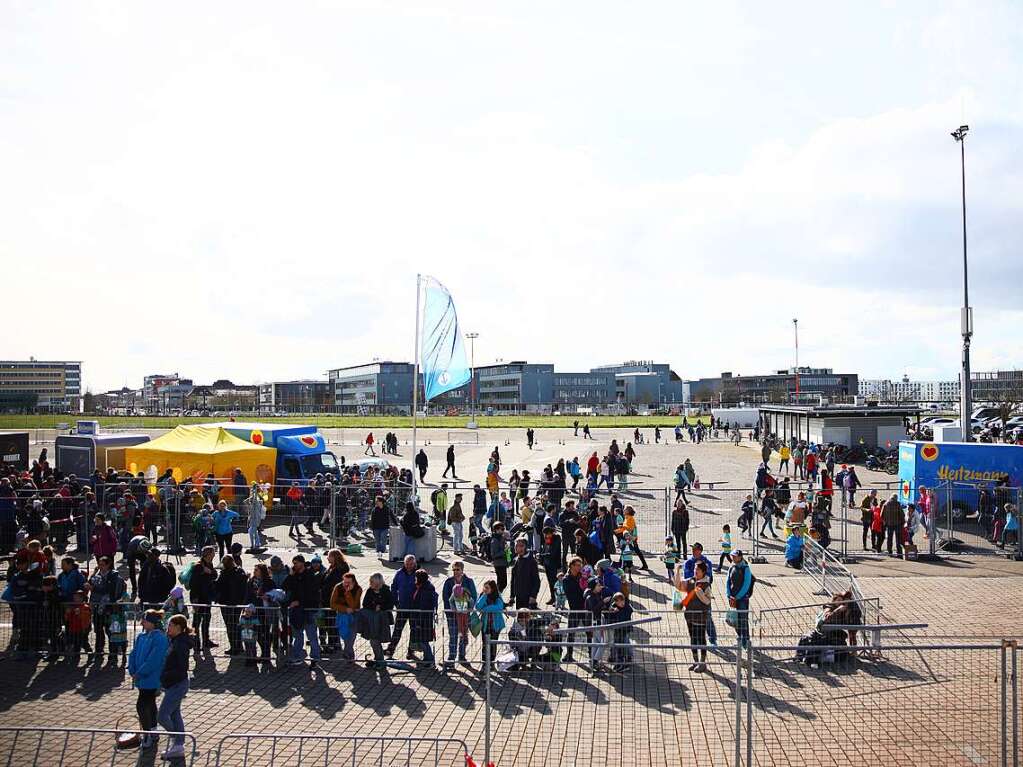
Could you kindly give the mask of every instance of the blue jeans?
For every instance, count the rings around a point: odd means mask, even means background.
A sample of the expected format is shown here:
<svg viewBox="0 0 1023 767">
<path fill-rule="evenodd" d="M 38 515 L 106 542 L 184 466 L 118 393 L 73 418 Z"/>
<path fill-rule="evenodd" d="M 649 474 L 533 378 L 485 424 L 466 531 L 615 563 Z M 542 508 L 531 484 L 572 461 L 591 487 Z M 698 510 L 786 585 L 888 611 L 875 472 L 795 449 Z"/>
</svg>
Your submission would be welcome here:
<svg viewBox="0 0 1023 767">
<path fill-rule="evenodd" d="M 706 628 L 708 641 L 712 645 L 717 645 L 717 634 L 716 627 L 714 623 L 712 613 L 708 612 L 707 615 L 707 623 Z"/>
<path fill-rule="evenodd" d="M 449 639 L 448 658 L 449 661 L 455 661 L 457 653 L 457 659 L 461 661 L 466 661 L 466 652 L 468 637 L 459 635 L 457 623 L 449 618 L 447 622 L 448 635 Z"/>
<path fill-rule="evenodd" d="M 735 608 L 738 613 L 738 624 L 736 630 L 740 643 L 743 648 L 747 647 L 749 643 L 749 598 L 737 599 Z"/>
<path fill-rule="evenodd" d="M 388 528 L 381 529 L 373 528 L 373 533 L 375 544 L 375 549 L 377 553 L 383 553 L 387 551 L 389 532 Z"/>
<path fill-rule="evenodd" d="M 483 515 L 472 515 L 470 523 L 470 536 L 473 529 L 474 529 L 479 537 L 484 535 L 484 531 L 482 523 Z"/>
<path fill-rule="evenodd" d="M 187 678 L 165 690 L 159 706 L 157 718 L 160 725 L 169 732 L 184 732 L 184 724 L 180 709 L 182 701 L 189 689 L 189 683 Z M 169 740 L 172 745 L 184 745 L 184 735 L 169 736 Z"/>
<path fill-rule="evenodd" d="M 304 648 L 304 639 L 308 637 L 310 648 L 310 656 L 313 661 L 320 661 L 320 649 L 315 615 L 316 611 L 311 610 L 306 614 L 304 626 L 300 628 L 291 627 L 294 634 L 291 655 L 293 660 L 302 660 L 307 657 Z"/>
<path fill-rule="evenodd" d="M 776 535 L 773 526 L 773 512 L 765 517 L 760 529 L 760 535 L 763 535 L 765 527 L 770 530 L 772 536 Z"/>
<path fill-rule="evenodd" d="M 404 549 L 403 556 L 414 555 L 415 553 L 415 545 L 416 539 L 410 536 L 406 535 L 405 538 L 405 545 Z"/>
</svg>

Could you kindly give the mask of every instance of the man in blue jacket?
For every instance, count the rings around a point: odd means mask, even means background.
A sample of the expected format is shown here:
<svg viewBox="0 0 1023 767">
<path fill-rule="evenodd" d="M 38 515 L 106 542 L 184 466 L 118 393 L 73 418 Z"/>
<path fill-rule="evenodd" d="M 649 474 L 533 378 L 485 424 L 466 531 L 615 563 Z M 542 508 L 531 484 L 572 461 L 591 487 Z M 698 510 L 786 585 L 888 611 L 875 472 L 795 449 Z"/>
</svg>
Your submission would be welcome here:
<svg viewBox="0 0 1023 767">
<path fill-rule="evenodd" d="M 742 647 L 747 647 L 749 643 L 748 615 L 750 598 L 755 582 L 755 578 L 744 558 L 743 553 L 739 548 L 732 552 L 731 558 L 733 563 L 728 572 L 726 589 L 730 607 L 738 611 L 738 618 L 736 630 Z"/>
<path fill-rule="evenodd" d="M 442 600 L 448 630 L 449 644 L 447 661 L 442 666 L 448 670 L 453 668 L 457 653 L 459 663 L 466 664 L 466 652 L 467 638 L 460 635 L 458 628 L 456 615 L 452 610 L 451 600 L 453 589 L 460 584 L 471 600 L 471 605 L 475 605 L 478 598 L 477 590 L 473 579 L 464 573 L 464 562 L 456 560 L 451 565 L 452 575 L 445 580 L 442 589 Z"/>
<path fill-rule="evenodd" d="M 407 611 L 412 606 L 412 598 L 416 588 L 415 575 L 418 565 L 415 555 L 410 554 L 404 557 L 403 568 L 397 571 L 392 581 L 391 590 L 398 609 L 389 646 L 385 651 L 385 656 L 392 658 L 405 626 L 409 621 L 410 615 Z M 409 661 L 414 659 L 410 649 L 405 656 Z"/>
<path fill-rule="evenodd" d="M 136 707 L 142 731 L 152 732 L 157 726 L 157 716 L 156 695 L 160 688 L 160 679 L 168 649 L 169 643 L 163 629 L 159 611 L 147 609 L 141 621 L 143 632 L 137 636 L 128 660 L 128 671 L 138 691 Z M 155 747 L 157 742 L 157 736 L 147 734 L 142 736 L 141 747 L 145 749 Z"/>
</svg>

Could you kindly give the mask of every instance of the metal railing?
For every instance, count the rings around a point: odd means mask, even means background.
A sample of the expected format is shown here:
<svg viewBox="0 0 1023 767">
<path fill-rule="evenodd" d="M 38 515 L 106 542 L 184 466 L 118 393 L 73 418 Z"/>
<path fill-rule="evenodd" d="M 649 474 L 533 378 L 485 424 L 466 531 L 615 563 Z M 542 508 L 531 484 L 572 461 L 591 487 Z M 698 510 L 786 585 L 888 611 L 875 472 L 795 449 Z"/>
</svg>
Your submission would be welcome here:
<svg viewBox="0 0 1023 767">
<path fill-rule="evenodd" d="M 168 732 L 161 730 L 147 731 L 83 728 L 37 727 L 2 727 L 0 729 L 0 763 L 22 767 L 49 767 L 53 765 L 74 765 L 78 767 L 133 765 L 140 767 L 153 764 L 156 757 L 156 751 L 137 748 L 131 750 L 118 748 L 116 737 L 133 732 L 159 737 L 177 736 L 186 742 L 184 756 L 175 758 L 169 763 L 189 766 L 195 763 L 198 755 L 196 735 L 189 732 Z"/>
<path fill-rule="evenodd" d="M 418 767 L 463 767 L 470 755 L 464 740 L 451 738 L 363 736 L 251 733 L 236 733 L 221 737 L 213 754 L 213 766 L 242 765 L 246 767 L 285 767 L 321 764 L 325 767 L 337 763 L 359 767 L 363 765 Z"/>
</svg>

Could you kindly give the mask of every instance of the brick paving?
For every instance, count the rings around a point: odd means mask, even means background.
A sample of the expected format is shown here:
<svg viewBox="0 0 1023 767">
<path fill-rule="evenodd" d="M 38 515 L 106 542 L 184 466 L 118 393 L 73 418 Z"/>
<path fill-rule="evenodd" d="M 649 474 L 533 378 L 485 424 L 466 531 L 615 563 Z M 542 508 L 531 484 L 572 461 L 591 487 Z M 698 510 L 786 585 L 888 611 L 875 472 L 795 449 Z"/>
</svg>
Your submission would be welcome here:
<svg viewBox="0 0 1023 767">
<path fill-rule="evenodd" d="M 999 763 L 1000 654 L 998 650 L 890 650 L 883 662 L 857 661 L 847 667 L 821 670 L 794 663 L 789 652 L 757 652 L 752 672 L 753 759 L 759 765 L 894 763 L 968 765 Z M 594 675 L 580 667 L 493 675 L 491 702 L 494 762 L 504 765 L 733 763 L 736 708 L 734 634 L 718 616 L 721 647 L 705 675 L 686 670 L 690 660 L 682 650 L 635 650 L 636 665 L 624 674 Z M 187 728 L 198 736 L 201 764 L 211 763 L 219 739 L 231 732 L 440 737 L 464 739 L 477 763 L 483 759 L 484 687 L 478 669 L 419 673 L 377 672 L 328 660 L 315 672 L 306 668 L 253 670 L 222 655 L 198 662 L 183 712 Z M 888 620 L 928 622 L 929 634 L 953 637 L 1021 636 L 1023 567 L 1000 559 L 962 557 L 939 564 L 869 561 L 853 566 L 865 595 L 880 597 Z M 133 721 L 135 694 L 123 669 L 8 659 L 1 661 L 0 725 L 113 727 Z M 724 444 L 696 445 L 642 447 L 636 470 L 665 485 L 680 456 L 691 455 L 702 475 L 740 483 L 756 459 L 751 449 Z M 662 621 L 635 631 L 634 642 L 686 643 L 684 620 L 670 612 L 670 595 L 657 562 L 652 572 L 638 574 L 633 593 L 638 610 L 661 611 Z M 772 563 L 758 567 L 754 609 L 815 602 L 809 579 Z M 226 746 L 221 764 L 298 764 L 297 745 L 250 744 L 247 761 L 241 743 Z M 526 465 L 538 470 L 556 455 L 573 455 L 574 445 L 552 447 L 559 437 L 551 435 L 530 456 L 523 446 L 501 445 L 506 465 Z M 772 624 L 790 641 L 811 628 L 814 610 L 808 607 Z M 397 567 L 368 553 L 350 558 L 361 583 L 375 569 L 390 574 Z M 326 755 L 321 744 L 305 744 L 301 764 L 334 762 L 340 745 Z M 0 734 L 0 760 L 23 764 L 27 755 Z M 65 755 L 64 764 L 87 764 L 84 744 L 77 744 Z M 437 577 L 448 574 L 450 549 L 426 568 Z M 464 466 L 476 454 L 481 461 L 493 446 L 487 442 L 462 452 Z M 283 529 L 272 530 L 279 545 L 265 555 L 293 551 Z M 440 764 L 462 764 L 460 755 L 451 747 L 436 755 Z M 491 570 L 469 558 L 466 569 L 478 582 Z M 435 755 L 418 746 L 413 763 L 433 764 Z M 715 581 L 716 607 L 725 609 L 722 578 Z M 358 752 L 362 764 L 378 753 L 367 745 Z M 386 763 L 405 763 L 393 749 L 386 752 Z M 443 467 L 443 445 L 433 443 L 437 464 Z M 479 640 L 472 643 L 472 657 L 479 658 Z M 323 551 L 325 540 L 307 548 Z"/>
</svg>

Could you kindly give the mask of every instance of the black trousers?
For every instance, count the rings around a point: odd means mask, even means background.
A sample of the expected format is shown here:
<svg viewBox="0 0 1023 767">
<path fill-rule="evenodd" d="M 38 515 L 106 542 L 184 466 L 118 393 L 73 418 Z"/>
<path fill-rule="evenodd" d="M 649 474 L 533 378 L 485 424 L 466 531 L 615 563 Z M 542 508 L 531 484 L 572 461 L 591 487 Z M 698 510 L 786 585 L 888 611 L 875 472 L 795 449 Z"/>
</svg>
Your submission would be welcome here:
<svg viewBox="0 0 1023 767">
<path fill-rule="evenodd" d="M 240 639 L 239 622 L 241 608 L 234 606 L 222 606 L 221 609 L 222 616 L 226 627 L 229 641 L 229 649 L 236 650 L 243 650 Z"/>
<path fill-rule="evenodd" d="M 902 530 L 901 526 L 885 525 L 886 537 L 886 546 L 888 554 L 892 554 L 893 546 L 893 539 L 895 544 L 895 548 L 900 557 L 902 554 L 902 543 L 901 534 Z"/>
<path fill-rule="evenodd" d="M 507 567 L 495 567 L 495 572 L 498 591 L 503 592 L 507 586 L 508 580 Z"/>
<path fill-rule="evenodd" d="M 138 694 L 136 708 L 141 729 L 147 731 L 155 730 L 157 726 L 157 711 L 156 698 L 158 690 L 154 689 L 138 689 Z"/>
<path fill-rule="evenodd" d="M 676 533 L 674 536 L 675 541 L 680 553 L 683 558 L 687 558 L 687 535 L 688 531 L 684 531 L 680 534 Z"/>
</svg>

